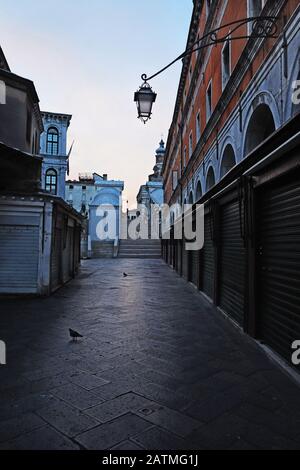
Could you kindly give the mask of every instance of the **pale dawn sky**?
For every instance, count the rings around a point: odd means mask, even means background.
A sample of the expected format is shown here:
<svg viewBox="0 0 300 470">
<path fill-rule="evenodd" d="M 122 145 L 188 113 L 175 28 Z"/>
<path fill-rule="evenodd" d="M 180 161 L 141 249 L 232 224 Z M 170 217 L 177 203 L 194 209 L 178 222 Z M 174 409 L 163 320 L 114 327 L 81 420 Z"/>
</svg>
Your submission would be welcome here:
<svg viewBox="0 0 300 470">
<path fill-rule="evenodd" d="M 181 62 L 150 83 L 158 94 L 157 101 L 154 106 L 152 120 L 145 126 L 137 118 L 133 94 L 142 82 L 140 77 L 142 73 L 152 74 L 182 52 L 185 48 L 193 0 L 152 0 L 147 2 L 138 0 L 53 0 L 46 2 L 35 0 L 18 0 L 14 2 L 1 0 L 0 43 L 13 72 L 31 79 L 35 82 L 42 110 L 72 114 L 73 118 L 69 131 L 69 145 L 75 140 L 74 148 L 70 162 L 70 178 L 77 178 L 79 172 L 89 172 L 108 173 L 109 178 L 125 180 L 124 197 L 129 200 L 129 206 L 134 207 L 139 186 L 145 182 L 154 165 L 154 154 L 162 134 L 166 138 L 171 121 L 181 67 Z"/>
</svg>

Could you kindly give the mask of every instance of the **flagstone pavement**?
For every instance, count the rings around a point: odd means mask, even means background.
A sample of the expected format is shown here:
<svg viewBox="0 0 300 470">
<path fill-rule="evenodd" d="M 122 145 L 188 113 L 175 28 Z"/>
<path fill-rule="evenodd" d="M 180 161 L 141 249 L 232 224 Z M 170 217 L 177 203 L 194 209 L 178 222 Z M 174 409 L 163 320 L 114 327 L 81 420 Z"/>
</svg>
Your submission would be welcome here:
<svg viewBox="0 0 300 470">
<path fill-rule="evenodd" d="M 90 260 L 83 263 L 79 276 L 49 298 L 0 299 L 0 339 L 5 341 L 7 346 L 7 364 L 0 366 L 0 449 L 104 449 L 127 450 L 278 449 L 300 449 L 300 395 L 298 386 L 270 360 L 255 342 L 241 333 L 212 306 L 190 285 L 182 279 L 160 260 Z M 85 338 L 76 342 L 70 341 L 68 328 L 78 330 Z"/>
</svg>

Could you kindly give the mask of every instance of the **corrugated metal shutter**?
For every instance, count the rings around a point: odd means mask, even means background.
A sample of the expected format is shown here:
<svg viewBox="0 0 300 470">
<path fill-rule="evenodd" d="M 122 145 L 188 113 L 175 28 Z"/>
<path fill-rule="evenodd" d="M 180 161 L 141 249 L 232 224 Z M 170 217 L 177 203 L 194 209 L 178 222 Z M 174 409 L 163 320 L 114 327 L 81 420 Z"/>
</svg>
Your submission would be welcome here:
<svg viewBox="0 0 300 470">
<path fill-rule="evenodd" d="M 36 293 L 37 289 L 39 250 L 39 226 L 26 226 L 0 225 L 0 292 Z"/>
<path fill-rule="evenodd" d="M 169 262 L 170 266 L 174 267 L 173 266 L 174 254 L 174 241 L 171 237 L 170 244 L 170 258 Z"/>
<path fill-rule="evenodd" d="M 63 281 L 64 283 L 70 280 L 73 276 L 72 270 L 73 262 L 73 228 L 67 225 L 66 230 L 66 244 L 63 251 L 62 262 L 62 273 Z"/>
<path fill-rule="evenodd" d="M 177 270 L 180 274 L 181 272 L 181 264 L 182 248 L 182 240 L 178 240 L 178 244 L 177 257 Z"/>
<path fill-rule="evenodd" d="M 194 285 L 198 287 L 199 285 L 199 254 L 200 254 L 199 250 L 195 251 L 190 251 L 189 253 L 190 273 L 190 280 Z"/>
<path fill-rule="evenodd" d="M 60 228 L 56 227 L 53 232 L 53 240 L 51 260 L 51 289 L 54 290 L 58 288 L 62 284 L 61 271 L 62 257 L 61 259 L 62 251 L 62 231 Z"/>
<path fill-rule="evenodd" d="M 219 305 L 226 313 L 242 326 L 244 322 L 244 307 L 245 285 L 245 275 L 246 251 L 244 246 L 244 242 L 241 236 L 239 201 L 234 201 L 228 203 L 221 208 L 220 220 L 221 232 L 220 274 L 220 290 Z"/>
<path fill-rule="evenodd" d="M 169 262 L 169 248 L 170 242 L 171 241 L 167 240 L 165 242 L 165 260 L 168 265 Z"/>
<path fill-rule="evenodd" d="M 173 261 L 172 265 L 174 269 L 176 269 L 176 265 L 177 259 L 176 260 L 177 248 L 177 240 L 174 239 L 173 242 Z"/>
<path fill-rule="evenodd" d="M 205 215 L 205 225 L 204 229 L 205 235 L 205 240 L 203 250 L 203 260 L 202 283 L 202 287 L 203 291 L 206 295 L 212 299 L 214 298 L 214 273 L 215 269 L 214 267 L 215 259 L 215 255 L 214 244 L 212 238 L 212 229 L 213 231 L 212 223 L 212 219 L 211 215 Z"/>
<path fill-rule="evenodd" d="M 189 276 L 188 259 L 188 252 L 186 249 L 186 242 L 187 241 L 183 240 L 182 251 L 182 274 L 185 279 L 188 280 Z"/>
<path fill-rule="evenodd" d="M 260 316 L 259 321 L 259 334 L 262 340 L 280 354 L 290 360 L 292 351 L 291 346 L 294 341 L 300 339 L 300 196 L 299 173 L 298 178 L 293 180 L 285 180 L 261 191 L 258 206 L 260 214 L 258 227 L 259 233 L 258 260 L 258 278 L 259 293 L 258 304 Z"/>
<path fill-rule="evenodd" d="M 75 244 L 75 229 L 74 227 L 70 227 L 69 230 L 69 242 L 70 246 L 69 267 L 69 274 L 70 278 L 73 278 L 75 273 L 75 257 L 74 259 L 75 251 L 74 252 Z"/>
</svg>

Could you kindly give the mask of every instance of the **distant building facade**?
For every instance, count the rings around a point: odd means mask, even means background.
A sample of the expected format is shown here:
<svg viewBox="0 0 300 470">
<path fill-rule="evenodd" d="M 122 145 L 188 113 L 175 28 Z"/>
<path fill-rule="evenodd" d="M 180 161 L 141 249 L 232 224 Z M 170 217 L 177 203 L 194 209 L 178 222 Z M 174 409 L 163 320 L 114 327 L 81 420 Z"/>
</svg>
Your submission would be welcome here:
<svg viewBox="0 0 300 470">
<path fill-rule="evenodd" d="M 81 216 L 73 210 L 60 198 L 41 189 L 43 159 L 39 156 L 40 136 L 44 129 L 38 98 L 33 82 L 11 72 L 2 50 L 0 49 L 0 294 L 25 294 L 48 295 L 70 279 L 76 274 L 80 260 L 80 246 Z"/>
<path fill-rule="evenodd" d="M 94 172 L 92 175 L 84 174 L 79 175 L 79 180 L 70 180 L 66 182 L 66 202 L 83 215 L 87 220 L 86 237 L 83 241 L 82 248 L 83 254 L 86 253 L 91 257 L 110 257 L 114 256 L 114 246 L 118 244 L 120 236 L 122 201 L 122 194 L 124 187 L 124 181 L 109 180 L 106 174 L 102 176 Z M 114 207 L 116 220 L 116 235 L 112 238 L 109 234 L 105 240 L 100 240 L 97 234 L 97 226 L 102 219 L 101 215 L 97 214 L 97 208 L 104 205 L 109 205 Z M 83 247 L 85 243 L 88 247 Z"/>
<path fill-rule="evenodd" d="M 149 176 L 148 180 L 145 184 L 140 187 L 137 197 L 138 211 L 141 206 L 146 207 L 148 211 L 149 231 L 150 236 L 150 232 L 151 212 L 151 205 L 162 205 L 164 201 L 164 193 L 162 171 L 164 161 L 165 153 L 165 144 L 162 139 L 159 144 L 159 147 L 156 151 L 155 158 L 156 162 L 153 169 L 154 173 Z"/>
<path fill-rule="evenodd" d="M 46 191 L 65 199 L 65 183 L 68 170 L 67 137 L 67 133 L 72 117 L 71 115 L 58 113 L 42 112 L 42 116 L 44 127 L 44 131 L 41 137 L 40 152 L 43 158 L 42 173 L 42 186 Z"/>
<path fill-rule="evenodd" d="M 163 140 L 161 140 L 158 148 L 155 155 L 156 163 L 153 169 L 154 173 L 149 176 L 148 180 L 145 184 L 141 186 L 139 192 L 137 196 L 137 203 L 146 205 L 149 209 L 151 204 L 156 204 L 161 205 L 164 200 L 162 169 L 164 160 L 165 152 L 165 145 Z"/>
</svg>

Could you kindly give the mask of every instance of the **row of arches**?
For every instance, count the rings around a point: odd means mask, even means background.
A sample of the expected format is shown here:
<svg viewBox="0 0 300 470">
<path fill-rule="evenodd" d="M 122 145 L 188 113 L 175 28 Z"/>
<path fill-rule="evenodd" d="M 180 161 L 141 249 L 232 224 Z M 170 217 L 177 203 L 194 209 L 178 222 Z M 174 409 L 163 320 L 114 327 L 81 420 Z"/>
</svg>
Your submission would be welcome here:
<svg viewBox="0 0 300 470">
<path fill-rule="evenodd" d="M 278 126 L 276 126 L 275 119 L 271 109 L 269 105 L 265 103 L 260 103 L 255 109 L 250 117 L 245 135 L 244 144 L 244 153 L 243 158 L 245 158 L 257 147 L 271 135 L 273 134 Z M 192 190 L 186 195 L 185 199 L 186 203 L 192 204 L 196 202 L 201 198 L 203 194 L 210 190 L 221 179 L 236 165 L 238 161 L 237 156 L 232 143 L 227 143 L 222 153 L 220 166 L 219 175 L 216 174 L 216 171 L 212 164 L 209 165 L 205 173 L 205 178 L 201 180 L 198 177 L 194 190 Z"/>
<path fill-rule="evenodd" d="M 232 135 L 224 143 L 225 147 L 222 151 L 220 162 L 211 162 L 205 169 L 201 168 L 201 176 L 197 177 L 194 188 L 189 187 L 185 196 L 185 200 L 196 202 L 221 179 L 239 162 L 248 155 L 265 140 L 270 136 L 283 124 L 293 117 L 300 113 L 300 53 L 299 42 L 297 42 L 295 51 L 291 53 L 290 63 L 293 64 L 289 71 L 289 77 L 286 89 L 286 99 L 284 99 L 285 105 L 280 113 L 279 106 L 273 94 L 266 88 L 262 90 L 252 99 L 250 104 L 243 115 L 243 124 L 244 132 L 242 137 L 237 129 L 232 131 Z M 236 140 L 241 140 L 240 145 L 236 145 Z"/>
</svg>

